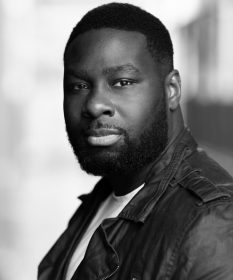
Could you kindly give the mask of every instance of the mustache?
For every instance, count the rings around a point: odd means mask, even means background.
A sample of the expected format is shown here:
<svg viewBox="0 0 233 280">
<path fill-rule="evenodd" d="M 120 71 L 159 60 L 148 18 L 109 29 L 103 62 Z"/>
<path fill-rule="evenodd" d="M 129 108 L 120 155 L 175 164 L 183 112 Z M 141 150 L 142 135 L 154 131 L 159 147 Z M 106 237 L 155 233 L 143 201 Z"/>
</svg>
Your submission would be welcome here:
<svg viewBox="0 0 233 280">
<path fill-rule="evenodd" d="M 117 130 L 121 133 L 126 135 L 127 134 L 126 130 L 121 127 L 117 125 L 105 123 L 103 123 L 99 121 L 94 121 L 96 122 L 93 122 L 89 124 L 85 127 L 84 131 L 89 130 L 107 129 L 112 129 Z"/>
</svg>

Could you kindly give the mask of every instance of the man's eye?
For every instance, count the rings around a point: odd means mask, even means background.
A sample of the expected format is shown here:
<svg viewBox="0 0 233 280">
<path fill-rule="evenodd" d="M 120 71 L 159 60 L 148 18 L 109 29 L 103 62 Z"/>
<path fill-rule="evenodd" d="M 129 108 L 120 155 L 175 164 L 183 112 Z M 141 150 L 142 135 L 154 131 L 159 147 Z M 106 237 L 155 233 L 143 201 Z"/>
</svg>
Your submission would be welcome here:
<svg viewBox="0 0 233 280">
<path fill-rule="evenodd" d="M 77 84 L 73 84 L 72 87 L 73 90 L 80 90 L 87 89 L 90 87 L 85 83 L 75 83 Z"/>
<path fill-rule="evenodd" d="M 114 83 L 113 84 L 114 87 L 124 87 L 132 85 L 134 82 L 130 80 L 120 80 Z"/>
<path fill-rule="evenodd" d="M 79 83 L 68 83 L 65 87 L 66 90 L 69 91 L 78 91 L 85 90 L 89 89 L 89 85 L 87 83 L 81 82 Z"/>
</svg>

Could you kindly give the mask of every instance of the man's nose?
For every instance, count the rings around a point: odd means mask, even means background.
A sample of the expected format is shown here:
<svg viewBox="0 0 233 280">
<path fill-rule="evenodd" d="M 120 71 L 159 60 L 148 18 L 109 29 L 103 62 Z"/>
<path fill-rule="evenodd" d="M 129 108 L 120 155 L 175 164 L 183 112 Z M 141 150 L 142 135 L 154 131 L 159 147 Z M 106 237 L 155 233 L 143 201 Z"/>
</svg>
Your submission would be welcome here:
<svg viewBox="0 0 233 280">
<path fill-rule="evenodd" d="M 104 115 L 112 117 L 115 113 L 115 107 L 111 100 L 110 99 L 109 93 L 108 93 L 103 89 L 98 88 L 100 89 L 92 89 L 89 93 L 85 102 L 82 113 L 84 117 L 89 118 L 98 118 L 102 115 Z"/>
</svg>

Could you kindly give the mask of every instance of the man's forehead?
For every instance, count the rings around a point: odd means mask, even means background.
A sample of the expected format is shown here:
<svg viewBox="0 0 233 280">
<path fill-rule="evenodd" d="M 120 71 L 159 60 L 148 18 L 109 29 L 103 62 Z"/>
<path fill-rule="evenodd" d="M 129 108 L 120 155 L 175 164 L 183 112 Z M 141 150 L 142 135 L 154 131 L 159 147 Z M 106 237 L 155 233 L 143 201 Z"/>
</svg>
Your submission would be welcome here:
<svg viewBox="0 0 233 280">
<path fill-rule="evenodd" d="M 87 75 L 83 71 L 90 71 L 93 69 L 104 74 L 110 74 L 120 72 L 135 73 L 144 72 L 149 70 L 154 71 L 158 69 L 151 54 L 148 49 L 147 42 L 144 35 L 138 32 L 119 30 L 108 28 L 100 29 L 88 31 L 78 36 L 70 45 L 65 57 L 65 70 L 71 73 L 72 72 L 67 70 L 71 68 L 80 73 L 81 71 L 83 76 Z"/>
<path fill-rule="evenodd" d="M 79 34 L 78 34 L 75 36 L 70 44 L 71 44 L 76 40 L 80 38 L 82 42 L 82 40 L 89 37 L 94 37 L 96 38 L 101 37 L 106 35 L 106 37 L 110 39 L 113 37 L 118 36 L 123 37 L 121 36 L 130 37 L 134 36 L 132 37 L 138 38 L 140 37 L 145 39 L 146 41 L 146 36 L 142 32 L 135 30 L 130 30 L 117 28 L 111 27 L 102 27 L 100 28 L 93 28 Z"/>
<path fill-rule="evenodd" d="M 145 50 L 147 47 L 147 41 L 145 35 L 137 31 L 120 30 L 112 28 L 102 28 L 98 29 L 94 29 L 90 30 L 76 36 L 68 48 L 68 52 L 73 54 L 82 52 L 87 53 L 93 51 L 93 49 L 100 48 L 101 50 L 105 48 L 109 49 L 119 51 L 123 49 L 126 51 L 128 47 L 129 52 L 132 52 L 137 49 L 142 48 Z"/>
<path fill-rule="evenodd" d="M 116 72 L 133 72 L 138 73 L 141 71 L 138 68 L 131 63 L 127 63 L 127 64 L 120 65 L 109 67 L 104 68 L 103 71 L 103 72 L 107 74 L 110 73 L 110 74 Z"/>
</svg>

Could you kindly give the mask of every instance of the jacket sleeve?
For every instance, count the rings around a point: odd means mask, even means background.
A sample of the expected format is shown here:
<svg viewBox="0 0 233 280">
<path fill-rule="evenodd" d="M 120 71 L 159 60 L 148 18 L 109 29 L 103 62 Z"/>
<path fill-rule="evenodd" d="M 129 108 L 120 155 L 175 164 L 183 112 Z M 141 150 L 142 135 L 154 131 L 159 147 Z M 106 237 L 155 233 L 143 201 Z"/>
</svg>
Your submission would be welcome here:
<svg viewBox="0 0 233 280">
<path fill-rule="evenodd" d="M 178 263 L 177 263 L 175 275 L 172 280 L 233 280 L 233 206 L 232 201 L 230 202 L 220 203 L 216 202 L 215 205 L 204 205 L 200 212 L 200 215 L 198 216 L 184 235 L 183 241 L 179 249 L 178 256 Z"/>
</svg>

